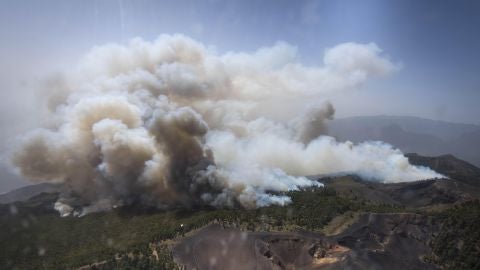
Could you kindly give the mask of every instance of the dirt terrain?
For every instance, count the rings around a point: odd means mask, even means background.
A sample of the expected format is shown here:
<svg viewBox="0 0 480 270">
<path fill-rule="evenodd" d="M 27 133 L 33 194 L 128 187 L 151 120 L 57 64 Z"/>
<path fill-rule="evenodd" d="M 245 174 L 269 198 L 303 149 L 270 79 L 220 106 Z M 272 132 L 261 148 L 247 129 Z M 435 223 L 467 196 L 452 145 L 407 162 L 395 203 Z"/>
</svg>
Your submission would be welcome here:
<svg viewBox="0 0 480 270">
<path fill-rule="evenodd" d="M 322 235 L 305 232 L 281 233 L 273 233 L 243 232 L 235 229 L 223 228 L 219 225 L 210 225 L 192 236 L 185 239 L 178 245 L 174 248 L 173 253 L 176 258 L 189 269 L 291 269 L 304 268 L 314 265 L 318 259 L 335 254 L 335 243 Z"/>
<path fill-rule="evenodd" d="M 374 214 L 366 213 L 359 216 L 358 220 L 342 233 L 331 236 L 303 231 L 291 232 L 244 232 L 230 228 L 224 228 L 219 225 L 211 225 L 184 239 L 173 249 L 173 257 L 188 269 L 340 269 L 437 269 L 434 265 L 424 262 L 422 257 L 430 253 L 427 243 L 436 229 L 427 217 L 414 214 Z"/>
</svg>

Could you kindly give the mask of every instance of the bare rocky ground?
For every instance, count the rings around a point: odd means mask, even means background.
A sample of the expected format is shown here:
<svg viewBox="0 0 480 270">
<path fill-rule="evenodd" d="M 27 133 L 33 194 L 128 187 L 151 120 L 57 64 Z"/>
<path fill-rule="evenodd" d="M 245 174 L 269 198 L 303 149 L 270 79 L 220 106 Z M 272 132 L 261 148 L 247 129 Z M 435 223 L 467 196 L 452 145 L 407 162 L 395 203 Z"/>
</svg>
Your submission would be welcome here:
<svg viewBox="0 0 480 270">
<path fill-rule="evenodd" d="M 281 233 L 255 232 L 243 232 L 237 229 L 223 228 L 219 225 L 210 225 L 192 236 L 185 239 L 173 249 L 173 256 L 188 269 L 290 269 L 307 268 L 318 263 L 327 256 L 334 259 L 335 244 L 329 239 L 319 234 L 304 232 Z"/>
<path fill-rule="evenodd" d="M 230 269 L 234 270 L 247 269 L 438 269 L 433 265 L 426 262 L 421 258 L 431 252 L 427 243 L 436 229 L 427 217 L 414 214 L 374 214 L 366 213 L 360 215 L 357 221 L 346 230 L 338 235 L 329 236 L 319 233 L 313 233 L 305 231 L 289 232 L 243 232 L 237 229 L 225 228 L 219 225 L 211 225 L 184 239 L 172 250 L 174 258 L 188 269 Z"/>
<path fill-rule="evenodd" d="M 446 175 L 450 179 L 439 179 L 409 183 L 387 184 L 367 182 L 353 176 L 347 176 L 321 179 L 328 187 L 332 188 L 342 196 L 352 199 L 390 205 L 396 205 L 409 211 L 394 213 L 346 213 L 333 219 L 322 231 L 314 233 L 306 231 L 284 232 L 247 232 L 231 228 L 225 228 L 219 225 L 210 225 L 183 239 L 174 248 L 172 253 L 176 261 L 188 269 L 371 269 L 441 269 L 426 259 L 432 255 L 431 242 L 438 232 L 440 224 L 434 222 L 430 215 L 418 214 L 414 212 L 433 212 L 446 209 L 460 203 L 480 198 L 480 169 L 451 156 L 446 156 L 435 158 L 427 158 L 412 154 L 408 156 L 412 163 L 430 167 Z"/>
</svg>

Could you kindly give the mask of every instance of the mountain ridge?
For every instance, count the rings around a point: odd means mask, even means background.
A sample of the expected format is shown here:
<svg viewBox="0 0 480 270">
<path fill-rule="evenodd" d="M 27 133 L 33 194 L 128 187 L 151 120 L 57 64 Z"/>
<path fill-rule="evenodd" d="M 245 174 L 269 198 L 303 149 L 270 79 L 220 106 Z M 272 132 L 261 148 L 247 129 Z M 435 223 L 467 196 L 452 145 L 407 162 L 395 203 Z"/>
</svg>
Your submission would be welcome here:
<svg viewBox="0 0 480 270">
<path fill-rule="evenodd" d="M 452 154 L 477 166 L 480 166 L 480 125 L 456 123 L 409 116 L 356 116 L 358 117 L 341 118 L 332 120 L 328 124 L 329 129 L 327 133 L 341 141 L 351 141 L 355 143 L 359 143 L 365 141 L 376 140 L 388 143 L 399 149 L 404 153 L 415 152 L 422 155 L 433 156 L 448 154 Z"/>
</svg>

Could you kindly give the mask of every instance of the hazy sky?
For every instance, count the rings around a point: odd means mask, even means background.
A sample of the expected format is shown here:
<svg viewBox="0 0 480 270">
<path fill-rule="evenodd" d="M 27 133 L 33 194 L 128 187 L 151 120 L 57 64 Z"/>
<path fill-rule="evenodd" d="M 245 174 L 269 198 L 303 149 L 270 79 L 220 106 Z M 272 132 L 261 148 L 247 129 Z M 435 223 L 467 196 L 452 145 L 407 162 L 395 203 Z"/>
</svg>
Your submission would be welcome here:
<svg viewBox="0 0 480 270">
<path fill-rule="evenodd" d="M 42 95 L 32 90 L 46 78 L 75 64 L 78 58 L 93 46 L 111 42 L 125 42 L 134 37 L 152 40 L 162 33 L 182 33 L 214 48 L 220 53 L 228 51 L 253 51 L 260 47 L 273 45 L 276 41 L 284 41 L 298 47 L 300 61 L 308 65 L 321 65 L 324 50 L 342 42 L 376 43 L 394 62 L 402 65 L 402 69 L 389 77 L 370 83 L 355 93 L 329 97 L 335 105 L 338 116 L 391 114 L 396 115 L 410 115 L 449 121 L 480 124 L 480 79 L 478 66 L 480 62 L 480 1 L 405 0 L 399 1 L 372 0 L 360 1 L 323 0 L 319 1 L 232 1 L 210 0 L 175 1 L 119 0 L 111 1 L 89 0 L 76 1 L 0 0 L 0 125 L 2 129 L 0 141 L 2 151 L 23 130 L 36 125 L 40 119 L 37 104 Z"/>
</svg>

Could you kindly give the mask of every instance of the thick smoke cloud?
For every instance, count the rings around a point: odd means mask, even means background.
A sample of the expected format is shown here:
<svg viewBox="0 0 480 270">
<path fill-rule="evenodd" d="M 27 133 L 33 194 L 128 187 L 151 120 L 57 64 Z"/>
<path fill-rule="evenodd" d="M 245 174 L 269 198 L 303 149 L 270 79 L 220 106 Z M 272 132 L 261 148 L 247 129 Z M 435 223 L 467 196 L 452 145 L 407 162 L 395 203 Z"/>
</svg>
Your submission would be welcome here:
<svg viewBox="0 0 480 270">
<path fill-rule="evenodd" d="M 92 211 L 107 210 L 119 205 L 139 203 L 161 207 L 176 205 L 199 205 L 258 207 L 272 204 L 285 205 L 291 200 L 282 192 L 321 184 L 307 179 L 305 175 L 322 174 L 354 173 L 372 181 L 395 182 L 441 177 L 427 168 L 412 166 L 399 150 L 378 142 L 368 142 L 357 145 L 347 142 L 338 142 L 326 135 L 326 121 L 334 116 L 334 106 L 321 99 L 322 94 L 334 91 L 347 91 L 357 88 L 373 77 L 386 75 L 399 68 L 386 58 L 375 44 L 344 43 L 326 50 L 322 67 L 308 67 L 299 63 L 296 48 L 286 43 L 278 43 L 272 47 L 260 49 L 253 53 L 232 52 L 221 55 L 215 53 L 190 38 L 180 35 L 163 35 L 152 43 L 137 38 L 126 45 L 111 44 L 94 48 L 82 59 L 80 64 L 49 84 L 50 91 L 45 96 L 46 104 L 51 111 L 49 127 L 36 130 L 24 138 L 12 157 L 13 163 L 23 175 L 34 181 L 50 181 L 63 182 L 66 188 L 56 206 L 63 216 L 71 213 L 84 214 Z"/>
</svg>

